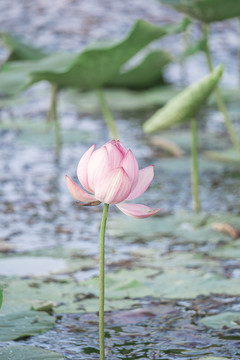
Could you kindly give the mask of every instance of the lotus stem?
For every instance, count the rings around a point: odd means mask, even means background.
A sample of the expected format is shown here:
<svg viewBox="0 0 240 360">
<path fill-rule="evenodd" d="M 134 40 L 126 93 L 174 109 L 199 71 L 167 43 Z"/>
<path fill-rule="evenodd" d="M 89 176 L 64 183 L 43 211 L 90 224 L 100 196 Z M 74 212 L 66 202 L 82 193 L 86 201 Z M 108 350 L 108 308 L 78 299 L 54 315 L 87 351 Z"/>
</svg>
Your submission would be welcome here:
<svg viewBox="0 0 240 360">
<path fill-rule="evenodd" d="M 116 123 L 114 118 L 107 103 L 104 93 L 102 89 L 98 89 L 97 92 L 99 101 L 104 118 L 110 134 L 111 139 L 113 139 L 118 140 L 118 133 Z"/>
<path fill-rule="evenodd" d="M 218 85 L 216 85 L 215 90 L 215 94 L 218 107 L 223 116 L 226 128 L 233 144 L 236 150 L 237 150 L 239 154 L 240 156 L 240 144 L 235 130 L 233 126 L 229 115 L 223 99 L 222 94 Z M 205 52 L 207 63 L 210 72 L 214 69 L 213 68 L 212 58 L 209 46 L 209 25 L 207 24 L 203 24 L 203 32 L 205 40 Z"/>
<path fill-rule="evenodd" d="M 186 27 L 188 28 L 182 33 L 183 51 L 183 54 L 187 51 L 191 44 L 191 36 L 190 27 Z M 185 86 L 188 82 L 188 75 L 186 63 L 184 57 L 180 60 L 181 72 L 181 84 Z"/>
<path fill-rule="evenodd" d="M 238 55 L 238 81 L 240 87 L 240 17 L 238 17 L 238 32 L 239 40 Z"/>
<path fill-rule="evenodd" d="M 100 360 L 105 360 L 104 334 L 104 296 L 105 288 L 104 284 L 105 280 L 104 272 L 105 260 L 104 261 L 105 255 L 105 233 L 107 218 L 108 214 L 109 204 L 104 204 L 104 206 L 101 225 L 100 232 L 100 238 L 99 259 L 99 340 L 100 356 Z"/>
<path fill-rule="evenodd" d="M 198 144 L 197 127 L 197 123 L 196 119 L 192 119 L 191 122 L 191 136 L 192 140 L 191 159 L 191 182 L 192 192 L 193 208 L 196 214 L 200 211 L 199 187 L 199 180 L 198 159 Z"/>
<path fill-rule="evenodd" d="M 57 109 L 57 104 L 58 94 L 59 90 L 57 85 L 52 83 L 51 92 L 50 107 L 47 116 L 47 122 L 49 123 L 53 123 L 54 129 L 55 146 L 55 150 L 58 157 L 62 144 L 62 142 L 61 129 L 58 116 Z"/>
</svg>

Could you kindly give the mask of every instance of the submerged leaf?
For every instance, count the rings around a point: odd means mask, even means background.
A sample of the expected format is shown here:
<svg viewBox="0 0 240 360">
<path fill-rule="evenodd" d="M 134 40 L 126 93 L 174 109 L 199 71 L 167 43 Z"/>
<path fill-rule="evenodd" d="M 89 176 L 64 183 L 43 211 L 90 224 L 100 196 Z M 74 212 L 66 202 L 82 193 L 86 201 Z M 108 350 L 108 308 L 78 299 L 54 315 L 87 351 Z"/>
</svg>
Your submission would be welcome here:
<svg viewBox="0 0 240 360">
<path fill-rule="evenodd" d="M 149 119 L 144 123 L 143 128 L 146 133 L 151 133 L 177 125 L 185 121 L 189 121 L 192 117 L 196 116 L 196 114 L 207 99 L 220 79 L 222 75 L 224 67 L 220 64 L 213 72 L 206 76 L 204 78 L 188 87 L 183 91 L 167 103 L 164 107 L 159 110 Z"/>
<path fill-rule="evenodd" d="M 164 4 L 168 5 L 179 11 L 189 15 L 195 18 L 204 22 L 211 22 L 224 20 L 226 19 L 240 16 L 240 2 L 235 0 L 200 0 L 196 1 L 192 0 L 159 0 Z"/>
</svg>

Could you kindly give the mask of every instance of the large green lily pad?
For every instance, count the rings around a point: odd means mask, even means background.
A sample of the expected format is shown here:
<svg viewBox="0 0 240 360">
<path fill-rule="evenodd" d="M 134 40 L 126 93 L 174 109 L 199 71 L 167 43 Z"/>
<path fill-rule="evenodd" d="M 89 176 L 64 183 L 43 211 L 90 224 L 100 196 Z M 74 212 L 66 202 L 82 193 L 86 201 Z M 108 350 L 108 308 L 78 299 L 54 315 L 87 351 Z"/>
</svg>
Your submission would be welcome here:
<svg viewBox="0 0 240 360">
<path fill-rule="evenodd" d="M 240 240 L 234 241 L 233 239 L 230 243 L 225 245 L 219 246 L 211 251 L 210 254 L 215 257 L 221 259 L 232 259 L 239 260 L 240 258 Z"/>
<path fill-rule="evenodd" d="M 134 300 L 147 296 L 159 297 L 173 299 L 192 299 L 199 295 L 221 294 L 240 295 L 240 279 L 227 279 L 221 275 L 214 274 L 205 270 L 194 269 L 181 267 L 179 268 L 169 268 L 162 272 L 157 269 L 151 269 L 143 267 L 129 270 L 123 270 L 106 275 L 106 298 L 109 305 L 108 309 L 126 308 L 133 305 L 133 301 L 124 305 L 124 301 L 129 299 Z M 46 301 L 52 301 L 53 305 L 54 311 L 58 313 L 69 313 L 76 312 L 97 311 L 98 285 L 98 278 L 93 278 L 78 284 L 67 280 L 61 283 L 51 282 L 43 282 L 35 280 L 8 279 L 8 285 L 5 289 L 5 300 L 2 309 L 2 313 L 11 313 L 13 309 L 20 311 L 32 307 L 36 308 Z M 22 291 L 17 300 L 15 294 L 18 289 Z M 96 299 L 93 301 L 89 303 L 89 299 Z M 123 300 L 122 306 L 119 300 Z M 117 300 L 116 304 L 113 300 Z"/>
<path fill-rule="evenodd" d="M 184 212 L 169 216 L 155 217 L 140 221 L 123 216 L 121 220 L 112 218 L 108 224 L 108 229 L 111 235 L 116 238 L 117 247 L 123 240 L 132 243 L 130 249 L 123 259 L 130 260 L 127 267 L 116 259 L 116 264 L 113 257 L 106 274 L 106 310 L 128 309 L 139 303 L 139 299 L 148 296 L 170 299 L 192 299 L 200 295 L 222 294 L 240 296 L 240 278 L 227 278 L 221 263 L 225 259 L 236 259 L 239 252 L 239 240 L 233 240 L 230 235 L 214 230 L 214 224 L 224 222 L 240 230 L 240 223 L 239 216 L 230 213 L 213 215 L 206 213 L 195 214 Z M 98 261 L 71 249 L 65 251 L 60 248 L 55 249 L 37 250 L 29 255 L 38 257 L 52 257 L 64 260 L 67 266 L 63 276 L 59 274 L 41 278 L 2 277 L 1 282 L 4 287 L 4 302 L 0 313 L 10 315 L 14 312 L 20 312 L 28 311 L 32 308 L 42 310 L 50 306 L 57 313 L 73 313 L 94 312 L 98 311 L 98 276 L 78 283 L 71 276 L 78 276 L 80 270 L 96 268 Z M 5 255 L 5 259 L 15 259 L 17 254 Z M 28 254 L 22 254 L 19 258 L 25 259 Z M 181 251 L 177 250 L 179 246 Z"/>
<path fill-rule="evenodd" d="M 37 279 L 3 278 L 1 282 L 5 285 L 4 289 L 5 299 L 1 312 L 6 315 L 10 314 L 14 311 L 22 312 L 27 311 L 31 308 L 40 309 L 51 302 L 53 308 L 55 313 L 81 313 L 85 312 L 98 311 L 98 292 L 99 292 L 97 280 L 92 279 L 78 284 L 72 279 L 70 278 L 60 281 L 51 280 L 51 279 L 44 281 Z M 115 296 L 114 300 L 110 295 L 107 296 L 105 310 L 129 309 L 134 304 L 134 300 L 130 299 L 125 299 L 125 293 L 120 298 Z M 115 285 L 118 280 L 114 280 Z M 18 293 L 18 297 L 16 299 L 16 293 Z"/>
<path fill-rule="evenodd" d="M 139 89 L 151 87 L 157 85 L 164 82 L 163 77 L 163 71 L 165 66 L 171 62 L 171 58 L 170 54 L 160 50 L 155 51 L 151 52 L 144 58 L 142 62 L 131 69 L 120 73 L 111 80 L 107 86 L 122 87 L 130 88 L 135 89 Z"/>
<path fill-rule="evenodd" d="M 55 360 L 64 360 L 64 358 L 62 355 L 55 352 L 43 349 L 39 347 L 34 346 L 18 345 L 12 345 L 10 346 L 5 348 L 1 348 L 0 350 L 0 354 L 1 360 Z"/>
<path fill-rule="evenodd" d="M 7 61 L 20 60 L 35 60 L 40 59 L 46 56 L 45 52 L 31 45 L 27 44 L 24 42 L 18 37 L 2 31 L 0 31 L 0 38 L 4 45 L 9 49 L 10 53 L 9 53 Z"/>
<path fill-rule="evenodd" d="M 200 0 L 194 1 L 196 0 L 159 0 L 163 3 L 172 7 L 178 11 L 182 12 L 191 16 L 206 23 L 224 20 L 226 19 L 240 16 L 240 3 L 235 0 Z"/>
<path fill-rule="evenodd" d="M 161 239 L 166 237 L 182 243 L 191 243 L 196 244 L 207 243 L 216 244 L 220 242 L 226 242 L 231 241 L 230 235 L 218 232 L 212 229 L 212 223 L 213 222 L 218 220 L 213 217 L 211 223 L 210 220 L 211 217 L 207 214 L 191 214 L 183 211 L 174 215 L 159 217 L 154 217 L 138 222 L 136 227 L 136 220 L 122 216 L 121 221 L 113 219 L 109 221 L 109 230 L 111 235 L 130 240 L 143 239 L 147 242 L 152 239 L 152 240 L 161 241 Z M 223 213 L 221 219 L 225 218 Z M 207 225 L 207 220 L 210 222 Z"/>
<path fill-rule="evenodd" d="M 151 42 L 165 35 L 183 31 L 189 24 L 189 20 L 185 19 L 180 24 L 176 24 L 163 27 L 159 27 L 143 20 L 138 20 L 127 35 L 127 36 L 118 42 L 98 45 L 92 45 L 82 52 L 77 54 L 54 54 L 39 60 L 8 63 L 4 65 L 0 77 L 0 91 L 9 94 L 13 94 L 23 90 L 35 83 L 44 80 L 58 85 L 59 88 L 70 87 L 89 89 L 95 89 L 104 86 L 121 73 L 122 67 L 138 52 Z"/>
<path fill-rule="evenodd" d="M 161 254 L 161 252 L 156 249 L 152 248 L 148 249 L 144 248 L 140 248 L 134 252 L 135 257 L 137 257 L 136 262 L 139 265 L 145 266 L 147 268 L 154 268 L 161 269 L 167 271 L 174 269 L 200 268 L 203 270 L 207 271 L 211 269 L 216 269 L 220 264 L 219 260 L 214 260 L 202 254 L 190 252 L 171 252 L 165 255 Z"/>
<path fill-rule="evenodd" d="M 11 312 L 13 313 L 5 315 L 3 314 L 0 315 L 0 341 L 6 341 L 15 340 L 43 333 L 49 330 L 54 326 L 55 322 L 55 317 L 51 316 L 44 312 L 27 310 L 29 311 Z"/>
<path fill-rule="evenodd" d="M 150 296 L 171 299 L 192 299 L 200 295 L 223 294 L 240 295 L 240 279 L 227 279 L 223 276 L 205 272 L 200 270 L 195 270 L 173 269 L 159 274 L 159 271 L 153 269 L 139 268 L 140 269 L 128 270 L 122 270 L 113 274 L 109 274 L 106 278 L 106 296 L 113 299 L 130 298 L 140 298 L 146 296 Z M 92 291 L 97 287 L 98 279 L 94 278 L 87 282 Z"/>
<path fill-rule="evenodd" d="M 208 327 L 210 327 L 216 329 L 220 329 L 225 326 L 229 328 L 240 328 L 240 313 L 238 312 L 232 312 L 228 311 L 219 314 L 205 317 L 199 321 Z"/>
</svg>

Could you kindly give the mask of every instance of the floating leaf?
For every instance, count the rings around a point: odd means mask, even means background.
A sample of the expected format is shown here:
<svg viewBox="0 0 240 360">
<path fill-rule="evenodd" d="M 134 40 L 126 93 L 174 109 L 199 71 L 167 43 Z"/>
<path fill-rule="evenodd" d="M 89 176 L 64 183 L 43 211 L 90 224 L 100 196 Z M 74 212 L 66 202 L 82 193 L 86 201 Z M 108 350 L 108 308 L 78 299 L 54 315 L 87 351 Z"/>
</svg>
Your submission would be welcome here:
<svg viewBox="0 0 240 360">
<path fill-rule="evenodd" d="M 177 125 L 185 121 L 189 121 L 192 117 L 196 116 L 196 114 L 211 93 L 215 86 L 216 86 L 222 75 L 224 67 L 222 65 L 217 67 L 214 71 L 199 81 L 193 84 L 187 88 L 166 104 L 163 108 L 159 110 L 149 119 L 144 123 L 143 128 L 146 133 L 151 133 Z"/>
<path fill-rule="evenodd" d="M 202 213 L 197 216 L 184 212 L 180 212 L 174 215 L 157 218 L 158 217 L 146 219 L 148 221 L 143 221 L 136 226 L 134 219 L 123 217 L 122 216 L 121 221 L 112 219 L 109 223 L 109 231 L 112 236 L 117 237 L 124 235 L 124 239 L 127 240 L 136 241 L 136 239 L 143 239 L 147 242 L 152 239 L 159 241 L 160 238 L 166 238 L 164 237 L 172 238 L 181 242 L 182 243 L 188 243 L 199 244 L 207 242 L 212 244 L 216 244 L 222 241 L 231 241 L 231 237 L 229 235 L 217 232 L 212 229 L 212 222 L 216 221 L 216 218 L 212 218 L 207 214 Z M 209 223 L 206 223 L 208 218 Z"/>
<path fill-rule="evenodd" d="M 46 56 L 46 54 L 40 49 L 36 48 L 21 41 L 18 37 L 2 31 L 0 31 L 0 38 L 4 44 L 10 51 L 10 53 L 7 60 L 9 61 L 18 60 L 35 60 L 40 59 Z"/>
<path fill-rule="evenodd" d="M 205 273 L 198 270 L 185 271 L 174 270 L 164 273 L 151 279 L 144 278 L 142 281 L 145 286 L 150 288 L 153 296 L 174 299 L 193 299 L 200 295 L 208 296 L 212 294 L 219 294 L 240 295 L 240 279 L 227 279 L 223 276 L 210 273 Z"/>
<path fill-rule="evenodd" d="M 3 289 L 1 285 L 0 286 L 0 310 L 2 305 L 3 299 Z"/>
<path fill-rule="evenodd" d="M 163 105 L 182 90 L 165 85 L 163 86 L 154 88 L 143 91 L 139 90 L 137 91 L 122 89 L 117 89 L 113 88 L 104 90 L 105 95 L 107 102 L 112 110 L 119 111 L 131 111 L 145 109 Z M 72 104 L 78 108 L 80 112 L 89 113 L 99 113 L 100 111 L 99 101 L 95 93 L 91 91 L 87 92 L 79 92 L 70 88 L 69 90 L 65 90 L 62 94 L 62 98 L 64 102 Z"/>
<path fill-rule="evenodd" d="M 0 122 L 0 130 L 9 130 L 18 131 L 18 135 L 16 138 L 16 142 L 20 144 L 25 146 L 34 144 L 36 146 L 45 147 L 54 146 L 54 136 L 53 129 L 48 129 L 45 123 L 41 122 L 18 121 L 10 122 Z M 68 128 L 70 129 L 64 129 L 63 136 L 63 144 L 69 144 L 78 143 L 80 140 L 82 143 L 92 141 L 90 142 L 95 142 L 98 135 L 96 132 L 90 131 L 80 130 L 74 129 Z"/>
<path fill-rule="evenodd" d="M 55 317 L 49 315 L 45 312 L 35 311 L 27 310 L 29 311 L 22 311 L 5 315 L 1 314 L 0 317 L 1 321 L 0 322 L 0 341 L 6 341 L 15 340 L 28 337 L 34 335 L 43 333 L 49 330 L 54 326 L 55 322 Z"/>
<path fill-rule="evenodd" d="M 40 256 L 42 257 L 26 256 L 17 256 L 13 257 L 12 256 L 1 259 L 0 266 L 0 274 L 6 276 L 11 276 L 15 275 L 20 276 L 32 276 L 47 275 L 50 273 L 56 273 L 64 270 L 64 268 L 66 272 L 66 261 L 63 259 L 58 259 L 50 257 Z"/>
<path fill-rule="evenodd" d="M 211 356 L 209 357 L 200 358 L 197 360 L 229 360 L 229 358 L 223 357 L 218 357 L 212 356 L 214 357 Z"/>
<path fill-rule="evenodd" d="M 61 73 L 63 74 L 67 73 L 69 66 L 73 62 L 76 57 L 76 54 L 66 54 L 62 53 L 58 54 L 50 55 L 44 58 L 39 60 L 29 61 L 18 61 L 4 64 L 0 73 L 0 92 L 11 95 L 22 91 L 33 83 L 32 73 L 36 75 L 38 72 L 42 74 L 43 72 L 52 74 L 54 68 L 56 71 L 54 74 L 56 78 L 56 72 L 59 74 Z M 58 76 L 61 78 L 61 75 Z"/>
<path fill-rule="evenodd" d="M 163 51 L 157 50 L 159 51 L 154 51 L 148 54 L 140 64 L 134 67 L 127 71 L 122 72 L 115 77 L 108 83 L 106 85 L 108 86 L 123 87 L 135 89 L 139 89 L 151 87 L 159 84 L 164 82 L 163 77 L 163 71 L 165 66 L 171 62 L 171 56 L 167 53 Z"/>
<path fill-rule="evenodd" d="M 208 271 L 215 268 L 219 265 L 219 261 L 210 259 L 206 256 L 199 254 L 187 252 L 172 252 L 168 254 L 164 255 L 159 251 L 153 248 L 148 251 L 143 248 L 139 248 L 133 255 L 137 256 L 136 264 L 150 268 L 156 268 L 161 269 L 165 271 L 169 271 L 172 269 L 178 269 L 180 272 L 180 269 L 189 269 L 196 268 Z"/>
<path fill-rule="evenodd" d="M 225 326 L 229 328 L 240 328 L 240 313 L 236 312 L 224 312 L 219 314 L 205 317 L 199 321 L 202 323 L 206 326 L 209 327 L 216 329 L 220 329 Z"/>
<path fill-rule="evenodd" d="M 106 88 L 104 91 L 107 102 L 112 110 L 117 111 L 132 111 L 145 109 L 149 109 L 165 105 L 170 100 L 175 96 L 180 93 L 182 89 L 176 87 L 164 85 L 165 86 L 156 87 L 145 90 L 139 90 L 137 91 L 124 89 Z M 72 104 L 80 111 L 88 114 L 99 113 L 100 111 L 99 101 L 94 91 L 90 91 L 80 92 L 73 89 L 69 89 L 62 92 L 61 98 L 64 102 Z M 222 88 L 221 91 L 222 91 L 225 102 L 230 102 L 234 101 L 238 104 L 240 96 L 239 89 L 228 89 Z M 215 97 L 209 97 L 209 105 L 216 105 Z M 206 134 L 205 137 L 210 134 Z"/>
<path fill-rule="evenodd" d="M 224 20 L 226 19 L 240 16 L 240 2 L 235 0 L 196 0 L 198 1 L 190 0 L 159 0 L 163 3 L 172 7 L 178 11 L 182 12 L 204 22 L 211 22 Z"/>
<path fill-rule="evenodd" d="M 229 244 L 217 247 L 217 248 L 210 251 L 211 256 L 222 259 L 232 259 L 239 260 L 240 256 L 240 241 L 235 241 L 231 243 L 229 243 Z"/>
<path fill-rule="evenodd" d="M 16 311 L 20 314 L 31 309 L 40 309 L 48 303 L 52 305 L 55 313 L 78 313 L 98 311 L 99 304 L 98 299 L 98 278 L 87 281 L 81 282 L 81 286 L 76 283 L 76 281 L 70 278 L 67 279 L 56 281 L 50 279 L 44 282 L 40 280 L 34 279 L 6 278 L 1 283 L 7 282 L 4 289 L 4 296 L 5 300 L 0 314 L 12 315 L 11 314 Z M 126 293 L 124 292 L 119 301 L 119 296 L 114 299 L 111 296 L 110 291 L 106 299 L 106 310 L 129 309 L 135 302 L 131 299 L 124 299 Z M 115 286 L 119 286 L 120 282 L 117 279 L 113 281 Z M 128 290 L 133 294 L 135 290 L 133 289 Z M 139 288 L 140 297 L 142 296 Z M 112 290 L 110 286 L 109 291 Z M 15 296 L 17 292 L 18 297 Z"/>
<path fill-rule="evenodd" d="M 0 350 L 0 354 L 1 360 L 55 360 L 64 360 L 64 358 L 62 355 L 55 352 L 43 349 L 39 347 L 34 346 L 18 345 L 12 345 L 5 348 L 1 348 Z"/>
<path fill-rule="evenodd" d="M 159 27 L 143 20 L 138 20 L 124 39 L 121 40 L 116 43 L 108 45 L 97 45 L 89 47 L 79 54 L 54 54 L 39 60 L 9 63 L 4 66 L 0 75 L 0 91 L 9 94 L 13 94 L 25 89 L 34 83 L 44 80 L 58 85 L 58 87 L 73 87 L 87 89 L 93 89 L 104 86 L 119 74 L 123 65 L 142 49 L 151 42 L 163 36 L 174 33 L 183 31 L 189 24 L 189 20 L 185 19 L 180 23 L 163 27 Z"/>
<path fill-rule="evenodd" d="M 7 97 L 0 97 L 0 109 L 4 108 L 8 108 L 24 103 L 26 100 L 26 98 L 19 97 L 15 97 L 13 96 L 9 97 L 5 96 Z"/>
<path fill-rule="evenodd" d="M 229 149 L 226 151 L 206 151 L 204 152 L 204 156 L 210 160 L 214 161 L 228 164 L 233 165 L 237 165 L 238 167 L 240 163 L 240 159 L 239 154 L 235 149 Z"/>
</svg>

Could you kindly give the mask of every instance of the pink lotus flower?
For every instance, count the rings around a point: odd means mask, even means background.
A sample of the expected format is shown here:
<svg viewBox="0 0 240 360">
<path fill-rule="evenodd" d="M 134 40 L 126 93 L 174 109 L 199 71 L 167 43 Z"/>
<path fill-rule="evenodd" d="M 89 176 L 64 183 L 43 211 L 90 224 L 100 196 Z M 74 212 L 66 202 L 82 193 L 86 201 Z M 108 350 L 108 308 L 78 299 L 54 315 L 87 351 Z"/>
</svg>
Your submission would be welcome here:
<svg viewBox="0 0 240 360">
<path fill-rule="evenodd" d="M 66 181 L 70 194 L 83 205 L 97 205 L 102 202 L 108 204 L 114 204 L 125 214 L 132 217 L 141 219 L 149 217 L 157 213 L 161 209 L 153 209 L 147 206 L 139 204 L 126 203 L 125 200 L 132 200 L 137 198 L 144 193 L 151 183 L 154 176 L 154 165 L 149 166 L 139 170 L 137 161 L 131 150 L 126 150 L 120 141 L 112 140 L 94 152 L 96 145 L 91 146 L 84 154 L 81 158 L 78 165 L 77 172 L 78 178 L 85 191 L 66 175 Z"/>
</svg>

